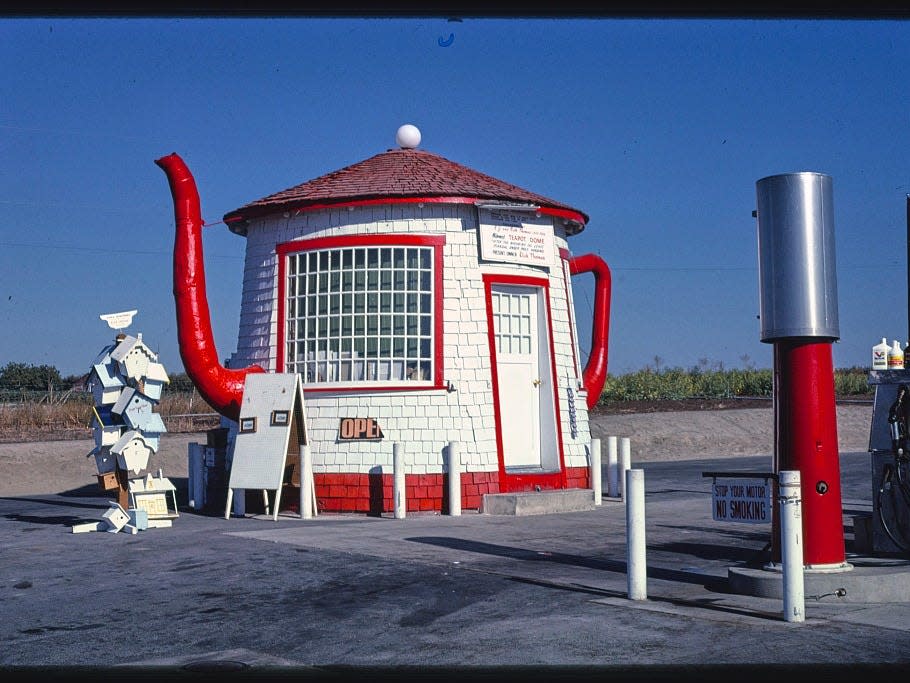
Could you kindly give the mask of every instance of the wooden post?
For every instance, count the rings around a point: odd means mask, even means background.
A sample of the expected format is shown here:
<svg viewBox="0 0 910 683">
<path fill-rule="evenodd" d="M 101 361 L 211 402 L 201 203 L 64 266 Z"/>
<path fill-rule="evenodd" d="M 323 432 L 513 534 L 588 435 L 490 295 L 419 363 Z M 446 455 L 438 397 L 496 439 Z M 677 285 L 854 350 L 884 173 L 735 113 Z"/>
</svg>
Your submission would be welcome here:
<svg viewBox="0 0 910 683">
<path fill-rule="evenodd" d="M 128 471 L 120 468 L 118 463 L 116 466 L 116 473 L 118 485 L 117 494 L 117 503 L 125 510 L 129 509 L 128 480 Z"/>
</svg>

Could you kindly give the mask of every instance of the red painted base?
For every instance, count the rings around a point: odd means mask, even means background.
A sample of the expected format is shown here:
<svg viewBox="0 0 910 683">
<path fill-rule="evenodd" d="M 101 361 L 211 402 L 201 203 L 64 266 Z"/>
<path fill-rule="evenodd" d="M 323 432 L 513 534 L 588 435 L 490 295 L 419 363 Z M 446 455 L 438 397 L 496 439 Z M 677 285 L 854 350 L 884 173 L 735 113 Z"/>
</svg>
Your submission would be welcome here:
<svg viewBox="0 0 910 683">
<path fill-rule="evenodd" d="M 328 473 L 314 473 L 318 512 L 349 512 L 373 514 L 392 513 L 394 509 L 393 499 L 394 481 L 392 474 Z M 405 475 L 406 512 L 435 512 L 448 515 L 449 508 L 447 476 L 443 474 L 424 474 L 420 475 Z M 498 472 L 465 472 L 461 474 L 462 509 L 479 510 L 484 493 L 501 493 Z M 568 468 L 566 472 L 568 488 L 590 488 L 588 468 Z M 297 498 L 290 493 L 282 494 L 283 506 L 293 511 L 298 503 Z"/>
<path fill-rule="evenodd" d="M 774 471 L 799 470 L 801 483 L 801 503 L 804 565 L 839 565 L 845 563 L 845 557 L 834 380 L 831 342 L 777 341 L 774 346 Z M 780 561 L 779 507 L 776 492 L 772 515 L 772 561 Z"/>
</svg>

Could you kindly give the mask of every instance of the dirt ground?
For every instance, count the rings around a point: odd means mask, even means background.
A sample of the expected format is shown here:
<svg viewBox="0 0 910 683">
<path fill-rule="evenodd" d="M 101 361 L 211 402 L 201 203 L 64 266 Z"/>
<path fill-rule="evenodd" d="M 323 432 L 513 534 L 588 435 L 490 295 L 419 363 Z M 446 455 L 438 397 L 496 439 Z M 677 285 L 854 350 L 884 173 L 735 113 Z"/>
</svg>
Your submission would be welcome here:
<svg viewBox="0 0 910 683">
<path fill-rule="evenodd" d="M 769 400 L 761 407 L 726 406 L 722 408 L 686 410 L 667 412 L 593 412 L 590 423 L 592 438 L 600 438 L 603 446 L 608 436 L 629 437 L 632 462 L 663 461 L 726 457 L 740 455 L 771 455 L 773 451 L 774 432 L 773 411 Z M 842 404 L 837 406 L 838 449 L 842 452 L 868 450 L 873 406 L 869 404 Z"/>
<path fill-rule="evenodd" d="M 687 403 L 663 405 L 677 410 L 660 410 L 652 404 L 635 407 L 628 403 L 596 408 L 590 415 L 591 438 L 602 439 L 602 457 L 606 457 L 606 442 L 608 436 L 629 437 L 632 462 L 660 461 L 773 454 L 773 412 L 770 401 L 745 402 L 735 401 L 709 404 Z M 97 485 L 95 459 L 87 456 L 95 444 L 91 438 L 65 440 L 0 443 L 0 496 L 15 496 L 39 493 L 53 493 Z M 837 405 L 838 447 L 841 452 L 868 450 L 872 408 L 872 403 Z M 147 471 L 161 469 L 165 477 L 186 478 L 188 443 L 206 443 L 205 431 L 197 433 L 162 434 L 159 451 L 150 458 Z"/>
</svg>

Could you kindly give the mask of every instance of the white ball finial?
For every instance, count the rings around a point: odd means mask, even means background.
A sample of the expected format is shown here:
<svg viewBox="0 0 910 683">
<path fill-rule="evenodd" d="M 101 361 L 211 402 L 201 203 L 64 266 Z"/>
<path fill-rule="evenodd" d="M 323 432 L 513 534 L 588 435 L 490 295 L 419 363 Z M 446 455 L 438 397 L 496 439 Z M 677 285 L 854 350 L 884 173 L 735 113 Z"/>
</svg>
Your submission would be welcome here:
<svg viewBox="0 0 910 683">
<path fill-rule="evenodd" d="M 416 148 L 419 144 L 421 140 L 421 134 L 419 130 L 416 126 L 409 124 L 405 124 L 400 126 L 396 134 L 396 141 L 400 148 Z"/>
</svg>

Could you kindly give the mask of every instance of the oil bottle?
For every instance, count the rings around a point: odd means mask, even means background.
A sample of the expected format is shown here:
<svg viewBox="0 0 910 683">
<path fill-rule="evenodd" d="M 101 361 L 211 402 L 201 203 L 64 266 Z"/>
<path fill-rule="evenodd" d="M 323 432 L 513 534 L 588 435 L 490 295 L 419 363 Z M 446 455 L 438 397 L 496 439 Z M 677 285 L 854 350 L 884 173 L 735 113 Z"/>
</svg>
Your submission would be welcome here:
<svg viewBox="0 0 910 683">
<path fill-rule="evenodd" d="M 899 370 L 904 369 L 904 353 L 900 346 L 900 343 L 895 339 L 888 353 L 888 370 Z"/>
<path fill-rule="evenodd" d="M 872 370 L 884 370 L 888 369 L 888 358 L 890 347 L 887 342 L 886 338 L 882 338 L 881 342 L 873 346 L 872 351 Z"/>
</svg>

